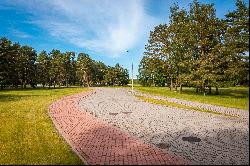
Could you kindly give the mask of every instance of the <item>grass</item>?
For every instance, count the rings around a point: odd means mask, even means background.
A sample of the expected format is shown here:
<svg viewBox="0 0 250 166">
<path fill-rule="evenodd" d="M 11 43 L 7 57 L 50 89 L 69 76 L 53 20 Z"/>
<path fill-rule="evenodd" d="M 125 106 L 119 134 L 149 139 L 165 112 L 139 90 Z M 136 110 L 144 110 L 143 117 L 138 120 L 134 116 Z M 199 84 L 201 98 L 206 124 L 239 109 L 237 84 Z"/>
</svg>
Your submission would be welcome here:
<svg viewBox="0 0 250 166">
<path fill-rule="evenodd" d="M 138 98 L 146 102 L 152 103 L 155 104 L 163 105 L 169 107 L 174 107 L 183 109 L 188 110 L 193 110 L 201 112 L 209 113 L 213 114 L 226 116 L 229 117 L 237 117 L 239 116 L 234 116 L 227 114 L 225 114 L 209 110 L 207 110 L 196 107 L 189 106 L 176 103 L 167 101 L 160 100 L 146 97 L 137 95 L 134 95 Z"/>
<path fill-rule="evenodd" d="M 210 104 L 227 107 L 236 108 L 247 110 L 249 109 L 249 88 L 247 87 L 237 87 L 223 88 L 219 89 L 219 95 L 213 95 L 215 94 L 203 96 L 203 94 L 196 94 L 194 88 L 183 88 L 183 92 L 181 93 L 173 91 L 170 91 L 168 87 L 144 87 L 136 86 L 135 89 L 149 94 L 156 95 L 173 98 L 182 99 L 186 100 L 193 101 Z M 214 93 L 214 91 L 211 92 Z"/>
<path fill-rule="evenodd" d="M 48 165 L 53 164 L 57 165 L 62 164 L 83 164 L 76 154 L 74 154 L 70 147 L 58 133 L 54 127 L 52 121 L 49 117 L 48 112 L 48 106 L 54 101 L 66 95 L 78 93 L 89 90 L 86 88 L 66 88 L 64 89 L 40 89 L 32 90 L 34 89 L 22 90 L 10 90 L 0 91 L 0 160 L 0 164 L 27 164 L 31 165 L 44 164 Z"/>
</svg>

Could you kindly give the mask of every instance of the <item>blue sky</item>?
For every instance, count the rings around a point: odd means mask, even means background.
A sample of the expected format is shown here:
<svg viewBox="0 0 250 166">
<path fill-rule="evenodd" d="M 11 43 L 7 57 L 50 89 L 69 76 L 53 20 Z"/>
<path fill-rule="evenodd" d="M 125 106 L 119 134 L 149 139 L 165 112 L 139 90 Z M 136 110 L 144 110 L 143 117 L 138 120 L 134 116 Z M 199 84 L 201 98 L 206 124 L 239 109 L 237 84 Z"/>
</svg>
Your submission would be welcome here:
<svg viewBox="0 0 250 166">
<path fill-rule="evenodd" d="M 14 42 L 18 42 L 23 45 L 28 45 L 34 48 L 39 53 L 43 50 L 49 52 L 53 49 L 58 49 L 63 52 L 68 51 L 74 51 L 77 53 L 84 52 L 90 55 L 93 59 L 101 61 L 108 65 L 114 66 L 117 63 L 128 69 L 131 77 L 131 61 L 133 58 L 134 66 L 134 79 L 138 72 L 138 66 L 143 54 L 145 45 L 148 39 L 150 30 L 160 23 L 168 23 L 169 17 L 169 12 L 170 6 L 177 1 L 180 7 L 188 8 L 191 0 L 178 0 L 174 1 L 168 0 L 0 0 L 0 37 L 6 37 Z M 235 9 L 235 0 L 202 0 L 201 3 L 214 3 L 219 18 L 223 18 L 226 13 Z M 128 54 L 124 50 L 129 50 Z"/>
</svg>

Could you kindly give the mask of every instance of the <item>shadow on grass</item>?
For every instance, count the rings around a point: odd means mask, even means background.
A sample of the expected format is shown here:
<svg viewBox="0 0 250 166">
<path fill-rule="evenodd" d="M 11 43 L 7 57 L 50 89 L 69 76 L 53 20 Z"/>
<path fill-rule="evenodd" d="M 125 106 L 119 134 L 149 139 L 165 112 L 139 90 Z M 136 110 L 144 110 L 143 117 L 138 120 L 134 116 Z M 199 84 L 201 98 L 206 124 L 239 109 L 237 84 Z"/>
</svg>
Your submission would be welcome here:
<svg viewBox="0 0 250 166">
<path fill-rule="evenodd" d="M 217 96 L 215 93 L 215 89 L 212 89 L 212 93 L 210 94 L 208 94 L 208 90 L 206 90 L 206 96 L 211 96 L 225 98 L 248 98 L 249 96 L 249 90 L 248 88 L 244 89 L 235 89 L 225 88 L 221 88 L 220 90 L 219 88 L 219 93 Z M 153 88 L 147 87 L 139 87 L 142 89 L 150 89 L 150 91 L 156 91 L 154 92 L 164 93 L 165 90 L 168 93 L 178 93 L 179 95 L 179 91 L 175 92 L 176 91 L 170 91 L 168 87 L 151 87 Z M 203 93 L 196 93 L 196 89 L 194 88 L 190 88 L 184 87 L 181 94 L 192 95 L 204 97 Z M 161 90 L 161 92 L 158 91 Z"/>
<path fill-rule="evenodd" d="M 26 98 L 35 97 L 42 96 L 44 97 L 46 95 L 20 95 L 6 94 L 0 94 L 0 102 L 16 101 Z"/>
<path fill-rule="evenodd" d="M 57 87 L 53 88 L 55 87 L 49 87 L 51 88 L 47 87 L 42 88 L 44 87 L 39 87 L 31 88 L 33 87 L 21 88 L 8 88 L 1 90 L 0 91 L 0 92 L 13 91 L 23 91 L 38 90 L 53 90 L 62 89 L 66 89 L 70 88 L 70 89 L 74 88 L 78 89 L 76 88 L 87 88 L 85 87 L 76 86 L 73 86 L 69 87 Z"/>
</svg>

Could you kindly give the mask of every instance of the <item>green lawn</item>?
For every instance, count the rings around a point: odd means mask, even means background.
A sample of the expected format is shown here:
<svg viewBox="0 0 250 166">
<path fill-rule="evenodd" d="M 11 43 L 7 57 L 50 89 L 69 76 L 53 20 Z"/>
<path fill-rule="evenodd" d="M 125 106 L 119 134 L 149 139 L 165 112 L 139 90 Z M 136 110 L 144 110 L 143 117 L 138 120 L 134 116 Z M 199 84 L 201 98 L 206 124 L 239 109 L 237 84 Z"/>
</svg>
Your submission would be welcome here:
<svg viewBox="0 0 250 166">
<path fill-rule="evenodd" d="M 48 106 L 54 101 L 66 95 L 87 91 L 87 88 L 67 88 L 63 89 L 44 89 L 10 90 L 0 91 L 0 160 L 0 164 L 66 164 L 83 164 L 76 154 L 73 153 L 70 147 L 58 133 L 48 115 Z"/>
<path fill-rule="evenodd" d="M 196 101 L 198 102 L 210 104 L 222 106 L 236 108 L 247 110 L 249 109 L 249 88 L 247 87 L 237 87 L 223 88 L 219 89 L 219 95 L 213 95 L 215 94 L 203 96 L 203 94 L 196 94 L 194 88 L 183 88 L 183 92 L 182 93 L 171 91 L 170 91 L 168 87 L 146 87 L 136 86 L 135 89 L 147 93 L 154 95 L 156 95 L 168 97 L 182 99 L 192 101 Z M 211 92 L 214 93 L 214 91 Z"/>
</svg>

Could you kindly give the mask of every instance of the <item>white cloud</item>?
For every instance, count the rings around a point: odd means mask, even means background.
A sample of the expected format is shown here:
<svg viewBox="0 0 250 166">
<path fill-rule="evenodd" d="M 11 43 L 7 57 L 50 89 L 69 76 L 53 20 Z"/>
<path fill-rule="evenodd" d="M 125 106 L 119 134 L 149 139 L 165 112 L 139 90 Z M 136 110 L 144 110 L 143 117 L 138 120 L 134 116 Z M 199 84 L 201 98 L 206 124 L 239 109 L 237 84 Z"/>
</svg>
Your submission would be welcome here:
<svg viewBox="0 0 250 166">
<path fill-rule="evenodd" d="M 20 38 L 30 38 L 34 37 L 30 35 L 17 29 L 12 29 L 10 30 L 13 35 Z"/>
<path fill-rule="evenodd" d="M 47 30 L 51 36 L 67 41 L 79 47 L 85 48 L 111 57 L 117 57 L 123 54 L 125 49 L 132 49 L 137 46 L 140 41 L 145 38 L 145 35 L 148 35 L 149 31 L 158 23 L 157 19 L 148 15 L 145 10 L 144 5 L 144 1 L 136 0 L 62 0 L 52 0 L 48 1 L 22 1 L 34 16 L 30 22 Z"/>
</svg>

